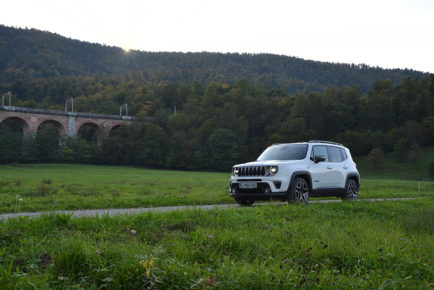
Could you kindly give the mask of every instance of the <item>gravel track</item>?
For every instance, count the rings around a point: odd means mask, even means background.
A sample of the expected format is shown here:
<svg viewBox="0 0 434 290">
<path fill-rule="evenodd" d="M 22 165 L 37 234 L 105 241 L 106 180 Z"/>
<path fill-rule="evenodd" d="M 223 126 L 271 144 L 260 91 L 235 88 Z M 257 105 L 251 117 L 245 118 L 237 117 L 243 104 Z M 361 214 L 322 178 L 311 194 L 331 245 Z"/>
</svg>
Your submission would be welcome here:
<svg viewBox="0 0 434 290">
<path fill-rule="evenodd" d="M 57 214 L 68 214 L 75 218 L 82 217 L 105 216 L 112 216 L 130 214 L 137 214 L 147 212 L 167 212 L 179 210 L 198 210 L 196 209 L 204 210 L 217 209 L 236 208 L 240 208 L 239 204 L 232 204 L 205 205 L 183 206 L 171 206 L 163 207 L 141 208 L 111 209 L 74 210 L 45 211 L 41 212 L 15 213 L 0 214 L 0 220 L 6 220 L 14 218 L 22 217 L 37 218 L 44 215 Z M 419 198 L 421 197 L 412 197 L 408 198 L 386 198 L 364 199 L 359 200 L 358 202 L 377 202 L 395 200 L 410 200 Z M 332 203 L 343 202 L 339 200 L 319 200 L 309 201 L 309 203 Z M 284 205 L 288 203 L 284 202 L 274 202 L 272 203 L 255 203 L 254 206 L 275 205 Z"/>
</svg>

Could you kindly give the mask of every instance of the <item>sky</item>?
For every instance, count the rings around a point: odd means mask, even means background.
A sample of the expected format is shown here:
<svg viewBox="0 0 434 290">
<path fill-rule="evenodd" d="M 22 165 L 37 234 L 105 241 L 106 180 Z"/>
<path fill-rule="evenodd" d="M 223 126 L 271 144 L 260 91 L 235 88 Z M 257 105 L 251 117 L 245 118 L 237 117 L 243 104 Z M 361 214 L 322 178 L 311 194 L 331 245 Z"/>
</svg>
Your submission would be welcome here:
<svg viewBox="0 0 434 290">
<path fill-rule="evenodd" d="M 261 1 L 227 0 L 125 0 L 119 1 L 103 0 L 0 0 L 0 23 L 8 26 L 33 28 L 53 32 L 75 39 L 121 47 L 127 51 L 131 49 L 149 51 L 268 53 L 285 55 L 320 61 L 361 64 L 365 64 L 387 68 L 406 68 L 434 73 L 434 0 L 265 0 Z"/>
</svg>

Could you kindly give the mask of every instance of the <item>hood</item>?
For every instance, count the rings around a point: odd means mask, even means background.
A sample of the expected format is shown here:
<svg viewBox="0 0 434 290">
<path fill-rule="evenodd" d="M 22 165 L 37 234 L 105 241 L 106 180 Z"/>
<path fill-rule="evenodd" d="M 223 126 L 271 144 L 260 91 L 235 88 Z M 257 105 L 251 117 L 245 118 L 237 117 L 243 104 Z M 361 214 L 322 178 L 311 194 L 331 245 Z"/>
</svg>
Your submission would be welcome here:
<svg viewBox="0 0 434 290">
<path fill-rule="evenodd" d="M 241 164 L 234 165 L 234 167 L 247 166 L 269 166 L 283 164 L 289 164 L 296 163 L 301 161 L 303 160 L 266 160 L 262 161 L 254 161 Z"/>
</svg>

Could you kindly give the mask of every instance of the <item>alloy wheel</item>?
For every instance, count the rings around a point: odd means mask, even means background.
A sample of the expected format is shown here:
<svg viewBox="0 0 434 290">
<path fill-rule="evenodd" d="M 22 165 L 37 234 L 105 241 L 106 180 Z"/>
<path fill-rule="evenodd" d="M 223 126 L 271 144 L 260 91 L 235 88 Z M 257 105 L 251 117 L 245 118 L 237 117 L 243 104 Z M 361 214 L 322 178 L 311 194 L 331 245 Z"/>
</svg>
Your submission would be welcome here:
<svg viewBox="0 0 434 290">
<path fill-rule="evenodd" d="M 350 179 L 349 182 L 347 189 L 346 199 L 354 201 L 358 199 L 358 188 L 357 184 L 354 180 Z"/>
<path fill-rule="evenodd" d="M 309 188 L 307 183 L 304 179 L 300 179 L 295 186 L 294 191 L 295 189 L 295 201 L 298 202 L 303 203 L 307 203 L 309 198 Z"/>
</svg>

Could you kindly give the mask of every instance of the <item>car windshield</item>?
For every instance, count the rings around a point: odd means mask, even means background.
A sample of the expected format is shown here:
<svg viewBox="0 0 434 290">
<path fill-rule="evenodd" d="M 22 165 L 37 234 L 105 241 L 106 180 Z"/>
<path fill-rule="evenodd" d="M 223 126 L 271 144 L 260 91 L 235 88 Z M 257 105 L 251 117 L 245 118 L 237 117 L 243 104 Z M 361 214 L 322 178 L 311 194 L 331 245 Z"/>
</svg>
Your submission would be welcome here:
<svg viewBox="0 0 434 290">
<path fill-rule="evenodd" d="M 308 148 L 308 144 L 283 144 L 281 145 L 274 145 L 269 147 L 258 157 L 257 161 L 274 160 L 299 160 L 304 159 L 307 153 Z"/>
</svg>

